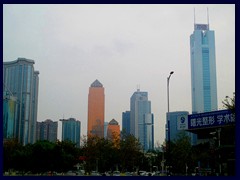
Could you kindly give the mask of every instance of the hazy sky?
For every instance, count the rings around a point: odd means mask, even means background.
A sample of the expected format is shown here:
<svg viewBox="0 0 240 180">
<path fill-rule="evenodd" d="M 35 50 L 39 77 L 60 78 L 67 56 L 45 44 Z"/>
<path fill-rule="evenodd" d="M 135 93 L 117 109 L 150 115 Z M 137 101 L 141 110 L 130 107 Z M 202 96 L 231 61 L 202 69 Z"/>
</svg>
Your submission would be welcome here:
<svg viewBox="0 0 240 180">
<path fill-rule="evenodd" d="M 35 60 L 34 68 L 40 72 L 38 114 L 38 121 L 49 119 L 56 121 L 62 118 L 75 118 L 82 122 L 81 135 L 86 135 L 87 127 L 88 93 L 91 83 L 97 79 L 102 83 L 105 89 L 105 121 L 109 122 L 114 117 L 122 127 L 122 112 L 130 109 L 130 98 L 140 84 L 140 91 L 147 91 L 154 116 L 154 128 L 155 142 L 163 143 L 165 136 L 165 126 L 167 107 L 167 77 L 171 71 L 175 71 L 170 80 L 170 111 L 191 111 L 190 40 L 190 36 L 194 29 L 194 6 L 196 23 L 207 23 L 207 6 L 209 10 L 210 29 L 215 31 L 216 62 L 217 76 L 218 104 L 219 109 L 223 108 L 222 101 L 227 95 L 231 97 L 235 89 L 235 4 L 215 4 L 204 5 L 188 4 L 176 5 L 169 4 L 110 5 L 104 4 L 94 5 L 75 4 L 71 5 L 49 5 L 3 5 L 3 61 L 10 61 L 15 60 L 19 57 Z M 61 128 L 61 123 L 59 123 L 59 133 Z M 61 133 L 57 136 L 61 139 Z"/>
</svg>

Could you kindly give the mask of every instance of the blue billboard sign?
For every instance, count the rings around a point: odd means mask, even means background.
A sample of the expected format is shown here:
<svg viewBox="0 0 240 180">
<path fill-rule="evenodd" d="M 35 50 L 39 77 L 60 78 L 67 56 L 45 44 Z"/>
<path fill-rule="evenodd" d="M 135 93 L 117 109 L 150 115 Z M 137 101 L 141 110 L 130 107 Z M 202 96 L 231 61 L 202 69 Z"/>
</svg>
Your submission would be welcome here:
<svg viewBox="0 0 240 180">
<path fill-rule="evenodd" d="M 235 115 L 232 111 L 228 110 L 218 110 L 220 111 L 215 111 L 203 113 L 194 114 L 188 115 L 188 129 L 197 129 L 215 127 L 224 126 L 228 125 L 235 124 Z"/>
</svg>

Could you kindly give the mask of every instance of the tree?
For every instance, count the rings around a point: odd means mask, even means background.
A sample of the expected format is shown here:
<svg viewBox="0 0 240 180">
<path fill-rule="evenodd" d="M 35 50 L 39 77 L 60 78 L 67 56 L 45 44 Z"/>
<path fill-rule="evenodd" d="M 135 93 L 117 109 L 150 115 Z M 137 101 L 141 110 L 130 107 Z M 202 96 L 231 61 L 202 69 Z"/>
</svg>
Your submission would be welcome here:
<svg viewBox="0 0 240 180">
<path fill-rule="evenodd" d="M 76 147 L 76 143 L 71 142 L 71 141 L 66 140 L 64 141 L 59 141 L 54 145 L 56 146 L 52 149 L 53 155 L 53 163 L 56 171 L 61 171 L 65 172 L 69 170 L 72 170 L 74 166 L 75 165 L 80 161 L 79 159 L 80 153 L 80 149 Z"/>
<path fill-rule="evenodd" d="M 8 171 L 10 169 L 16 168 L 15 159 L 15 155 L 16 151 L 20 150 L 22 147 L 22 145 L 18 143 L 18 140 L 16 139 L 7 139 L 9 140 L 5 140 L 3 144 L 3 169 L 4 171 Z"/>
<path fill-rule="evenodd" d="M 231 98 L 228 96 L 225 97 L 224 101 L 222 101 L 224 107 L 228 109 L 233 111 L 235 114 L 235 92 L 233 95 L 233 98 Z"/>
<path fill-rule="evenodd" d="M 125 170 L 132 171 L 142 162 L 143 154 L 142 150 L 141 145 L 138 139 L 137 139 L 132 135 L 123 134 L 120 143 L 120 155 L 122 170 L 125 171 Z"/>
<path fill-rule="evenodd" d="M 178 133 L 177 138 L 173 143 L 171 146 L 171 150 L 170 155 L 171 153 L 171 158 L 172 172 L 176 173 L 185 174 L 186 172 L 186 168 L 191 162 L 191 148 L 190 137 L 188 136 L 187 135 L 185 131 L 181 131 L 183 132 Z"/>
<path fill-rule="evenodd" d="M 46 140 L 42 140 L 44 141 L 38 141 L 32 145 L 32 150 L 33 166 L 32 168 L 34 173 L 43 173 L 49 171 L 53 171 L 54 169 L 54 158 L 53 151 L 55 144 Z"/>
<path fill-rule="evenodd" d="M 111 135 L 112 138 L 111 139 L 113 143 L 114 147 L 116 147 L 118 150 L 120 147 L 120 134 L 114 131 L 113 133 L 112 131 L 112 137 Z"/>
<path fill-rule="evenodd" d="M 29 171 L 32 171 L 35 164 L 34 164 L 32 152 L 32 144 L 28 144 L 24 146 L 19 143 L 18 143 L 17 139 L 11 139 L 13 140 L 8 140 L 4 142 L 4 171 L 6 171 L 12 169 L 16 170 L 21 172 L 22 175 Z"/>
<path fill-rule="evenodd" d="M 213 167 L 215 162 L 216 156 L 215 150 L 216 150 L 215 146 L 212 141 L 210 142 L 211 141 L 202 143 L 192 146 L 192 151 L 191 156 L 192 162 L 189 167 L 191 167 L 193 172 L 195 170 L 194 168 L 199 166 L 199 162 L 201 163 L 200 165 L 202 168 L 206 168 L 210 166 L 212 169 Z"/>
<path fill-rule="evenodd" d="M 111 167 L 111 165 L 115 163 L 118 158 L 117 159 L 118 152 L 111 141 L 97 136 L 88 136 L 88 138 L 83 139 L 83 144 L 82 148 L 83 156 L 87 157 L 86 158 L 85 171 L 89 173 L 94 170 L 101 172 L 103 172 L 108 171 Z"/>
</svg>

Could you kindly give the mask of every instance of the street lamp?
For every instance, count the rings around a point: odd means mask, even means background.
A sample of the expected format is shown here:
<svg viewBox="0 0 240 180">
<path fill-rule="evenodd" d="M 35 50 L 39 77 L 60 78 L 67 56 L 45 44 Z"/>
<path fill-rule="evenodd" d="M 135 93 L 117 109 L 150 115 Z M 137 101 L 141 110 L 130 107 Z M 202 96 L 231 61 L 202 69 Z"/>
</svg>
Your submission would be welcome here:
<svg viewBox="0 0 240 180">
<path fill-rule="evenodd" d="M 175 72 L 173 71 L 172 70 L 167 78 L 167 97 L 168 107 L 167 120 L 168 134 L 168 157 L 170 157 L 170 126 L 169 111 L 169 83 L 171 75 Z"/>
<path fill-rule="evenodd" d="M 168 109 L 167 117 L 168 129 L 168 140 L 170 144 L 170 127 L 169 112 L 169 83 L 171 75 L 175 72 L 173 71 L 172 70 L 167 78 L 167 95 Z"/>
<path fill-rule="evenodd" d="M 173 71 L 172 70 L 167 78 L 167 91 L 168 105 L 168 113 L 169 111 L 169 83 L 171 75 L 175 72 Z"/>
</svg>

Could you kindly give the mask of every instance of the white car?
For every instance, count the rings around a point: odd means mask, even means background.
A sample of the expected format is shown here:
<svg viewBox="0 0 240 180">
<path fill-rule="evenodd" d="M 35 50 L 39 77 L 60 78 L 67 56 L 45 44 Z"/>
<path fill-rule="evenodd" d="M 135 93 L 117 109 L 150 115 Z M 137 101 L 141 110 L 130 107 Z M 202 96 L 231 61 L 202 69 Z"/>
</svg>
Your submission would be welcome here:
<svg viewBox="0 0 240 180">
<path fill-rule="evenodd" d="M 139 173 L 140 176 L 146 176 L 146 173 L 148 172 L 140 170 Z"/>
<path fill-rule="evenodd" d="M 113 176 L 120 176 L 120 171 L 114 171 L 113 174 Z"/>
<path fill-rule="evenodd" d="M 92 171 L 91 174 L 91 176 L 100 176 L 100 174 L 96 171 Z"/>
</svg>

